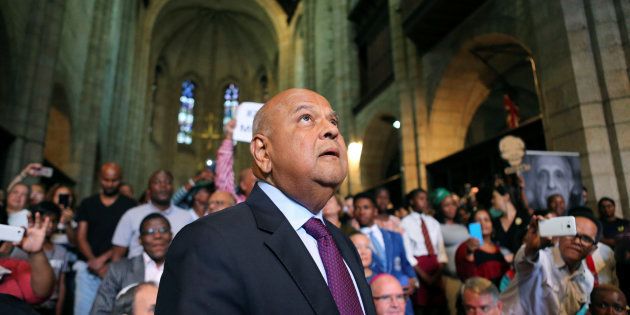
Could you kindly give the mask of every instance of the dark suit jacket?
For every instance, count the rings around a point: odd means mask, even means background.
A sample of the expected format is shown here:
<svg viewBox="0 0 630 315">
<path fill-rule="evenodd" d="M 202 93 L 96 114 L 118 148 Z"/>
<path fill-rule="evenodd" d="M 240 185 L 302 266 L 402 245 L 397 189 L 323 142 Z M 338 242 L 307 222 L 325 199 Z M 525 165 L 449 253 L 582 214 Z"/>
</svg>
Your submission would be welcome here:
<svg viewBox="0 0 630 315">
<path fill-rule="evenodd" d="M 335 302 L 317 266 L 299 237 L 286 218 L 261 189 L 257 185 L 245 202 L 193 222 L 180 231 L 172 243 L 168 253 L 157 299 L 156 314 L 338 314 Z M 351 242 L 332 224 L 326 223 L 357 284 L 366 313 L 375 314 L 371 292 L 364 275 L 359 256 Z"/>
<path fill-rule="evenodd" d="M 117 295 L 122 289 L 132 284 L 144 282 L 144 263 L 142 255 L 130 258 L 126 258 L 111 264 L 105 277 L 100 285 L 89 315 L 108 315 L 112 313 Z"/>
</svg>

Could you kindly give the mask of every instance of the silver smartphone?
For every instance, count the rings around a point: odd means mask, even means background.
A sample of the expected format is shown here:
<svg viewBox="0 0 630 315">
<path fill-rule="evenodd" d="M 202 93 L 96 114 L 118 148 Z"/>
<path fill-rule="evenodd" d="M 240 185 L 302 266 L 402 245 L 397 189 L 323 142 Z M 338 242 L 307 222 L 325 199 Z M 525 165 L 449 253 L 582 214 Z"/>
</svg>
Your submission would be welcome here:
<svg viewBox="0 0 630 315">
<path fill-rule="evenodd" d="M 26 230 L 22 227 L 0 224 L 0 241 L 20 242 L 24 235 L 25 231 Z"/>
<path fill-rule="evenodd" d="M 539 235 L 544 237 L 567 236 L 573 236 L 577 234 L 575 217 L 571 216 L 563 216 L 539 221 L 538 224 Z"/>
<path fill-rule="evenodd" d="M 48 178 L 52 177 L 53 173 L 53 168 L 51 167 L 42 167 L 37 171 L 37 175 L 43 177 L 48 177 Z"/>
</svg>

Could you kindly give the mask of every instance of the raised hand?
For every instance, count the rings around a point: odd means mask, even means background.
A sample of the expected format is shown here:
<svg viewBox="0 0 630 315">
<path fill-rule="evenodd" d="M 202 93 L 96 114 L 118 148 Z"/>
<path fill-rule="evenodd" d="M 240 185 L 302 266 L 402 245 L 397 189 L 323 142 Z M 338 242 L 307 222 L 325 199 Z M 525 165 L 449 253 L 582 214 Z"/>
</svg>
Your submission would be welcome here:
<svg viewBox="0 0 630 315">
<path fill-rule="evenodd" d="M 21 249 L 30 254 L 40 252 L 42 249 L 46 236 L 46 232 L 47 228 L 50 223 L 50 217 L 45 217 L 43 221 L 39 213 L 36 213 L 34 221 L 29 227 L 26 231 L 25 235 L 19 245 Z"/>
</svg>

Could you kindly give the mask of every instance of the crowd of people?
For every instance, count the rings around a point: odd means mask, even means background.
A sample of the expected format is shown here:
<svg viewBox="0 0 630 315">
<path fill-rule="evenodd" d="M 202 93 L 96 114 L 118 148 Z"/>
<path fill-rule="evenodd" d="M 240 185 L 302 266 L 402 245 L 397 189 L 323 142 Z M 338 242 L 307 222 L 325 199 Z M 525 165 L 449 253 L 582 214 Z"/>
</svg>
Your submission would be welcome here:
<svg viewBox="0 0 630 315">
<path fill-rule="evenodd" d="M 167 170 L 154 171 L 140 197 L 135 199 L 133 187 L 124 183 L 123 169 L 113 161 L 102 164 L 98 172 L 99 192 L 77 203 L 72 186 L 60 183 L 47 187 L 34 181 L 42 164 L 30 164 L 8 185 L 0 214 L 0 224 L 23 228 L 24 237 L 18 242 L 0 241 L 0 314 L 151 314 L 158 308 L 164 313 L 196 313 L 209 308 L 221 313 L 244 313 L 257 307 L 257 313 L 302 312 L 308 304 L 317 313 L 380 314 L 628 314 L 627 297 L 630 292 L 630 226 L 628 220 L 617 218 L 614 199 L 600 198 L 596 212 L 584 206 L 566 210 L 562 194 L 548 196 L 546 209 L 529 209 L 523 193 L 523 179 L 516 176 L 496 177 L 460 196 L 440 186 L 429 191 L 416 187 L 405 196 L 404 204 L 395 208 L 385 187 L 345 197 L 333 194 L 344 176 L 344 150 L 328 145 L 316 153 L 326 161 L 323 165 L 302 165 L 299 156 L 310 149 L 294 152 L 311 137 L 344 145 L 329 105 L 322 97 L 310 91 L 292 90 L 270 101 L 256 118 L 252 151 L 254 166 L 234 175 L 233 166 L 232 122 L 227 125 L 225 137 L 217 153 L 216 167 L 201 170 L 176 190 L 173 175 Z M 538 228 L 541 221 L 564 214 L 575 218 L 577 235 L 550 238 L 540 236 Z M 308 112 L 298 118 L 298 131 L 284 131 L 277 120 L 296 112 Z M 321 134 L 308 134 L 315 123 L 323 125 Z M 478 223 L 480 235 L 470 234 L 470 223 Z M 322 279 L 302 270 L 310 267 L 321 272 Z M 329 286 L 330 294 L 320 295 L 316 291 Z M 279 300 L 267 300 L 277 288 Z M 354 256 L 363 273 L 355 273 Z M 286 101 L 297 110 L 283 109 Z M 287 132 L 282 141 L 272 137 Z M 299 99 L 309 105 L 289 103 Z M 302 295 L 310 301 L 300 305 Z"/>
</svg>

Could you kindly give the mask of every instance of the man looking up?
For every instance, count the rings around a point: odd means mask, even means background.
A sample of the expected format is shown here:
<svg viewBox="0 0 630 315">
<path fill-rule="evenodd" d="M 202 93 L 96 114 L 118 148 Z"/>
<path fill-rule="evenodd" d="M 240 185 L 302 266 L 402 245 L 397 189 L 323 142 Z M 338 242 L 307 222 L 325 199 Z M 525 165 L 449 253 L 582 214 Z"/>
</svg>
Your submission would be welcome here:
<svg viewBox="0 0 630 315">
<path fill-rule="evenodd" d="M 590 209 L 575 209 L 570 212 L 575 218 L 577 235 L 560 237 L 557 246 L 548 247 L 553 244 L 551 239 L 541 237 L 538 232 L 538 222 L 544 218 L 537 216 L 532 217 L 525 239 L 525 245 L 519 249 L 514 260 L 516 276 L 502 295 L 501 299 L 504 304 L 504 314 L 552 314 L 556 315 L 575 314 L 584 305 L 589 303 L 589 294 L 593 288 L 594 280 L 593 276 L 587 269 L 584 259 L 596 249 L 596 245 L 599 239 L 600 225 Z"/>
<path fill-rule="evenodd" d="M 266 103 L 255 116 L 250 151 L 253 157 L 253 172 L 259 180 L 245 202 L 200 219 L 187 227 L 174 239 L 167 256 L 155 314 L 375 314 L 370 290 L 365 280 L 359 256 L 348 238 L 337 228 L 323 219 L 321 211 L 347 174 L 347 159 L 346 146 L 338 128 L 338 118 L 326 99 L 313 91 L 302 89 L 290 89 L 275 96 Z"/>
<path fill-rule="evenodd" d="M 137 256 L 142 253 L 142 247 L 140 243 L 140 223 L 146 216 L 152 213 L 160 213 L 168 219 L 174 236 L 186 225 L 193 221 L 188 211 L 182 209 L 176 206 L 171 203 L 171 198 L 173 194 L 173 177 L 171 173 L 165 170 L 158 170 L 152 174 L 149 180 L 148 187 L 149 202 L 141 205 L 129 210 L 123 215 L 118 224 L 114 233 L 112 240 L 113 247 L 112 260 L 116 261 L 123 257 L 126 253 L 129 258 Z"/>
<path fill-rule="evenodd" d="M 99 182 L 101 189 L 99 193 L 83 200 L 77 210 L 76 218 L 78 222 L 77 241 L 80 254 L 80 260 L 74 264 L 73 268 L 76 272 L 75 280 L 76 282 L 74 314 L 81 315 L 88 314 L 101 281 L 107 271 L 107 267 L 112 255 L 112 246 L 111 239 L 117 224 L 124 212 L 138 204 L 133 200 L 120 194 L 119 189 L 122 177 L 122 171 L 119 165 L 111 161 L 102 165 L 99 174 Z"/>
</svg>

